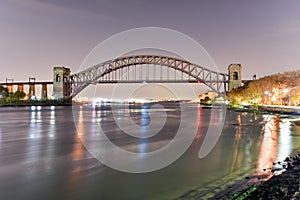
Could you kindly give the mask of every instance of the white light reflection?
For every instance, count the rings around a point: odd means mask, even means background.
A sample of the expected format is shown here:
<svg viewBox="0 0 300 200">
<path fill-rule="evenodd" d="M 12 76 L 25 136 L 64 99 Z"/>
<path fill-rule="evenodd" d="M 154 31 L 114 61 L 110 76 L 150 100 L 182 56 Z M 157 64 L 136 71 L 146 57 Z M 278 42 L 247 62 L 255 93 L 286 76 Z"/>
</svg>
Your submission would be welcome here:
<svg viewBox="0 0 300 200">
<path fill-rule="evenodd" d="M 39 123 L 41 123 L 42 122 L 41 117 L 41 111 L 38 111 L 37 114 L 37 118 L 36 122 Z"/>
<path fill-rule="evenodd" d="M 144 156 L 142 153 L 147 153 L 146 149 L 147 145 L 147 142 L 141 142 L 139 145 L 139 153 L 141 153 L 141 158 L 142 157 Z"/>
<path fill-rule="evenodd" d="M 51 110 L 50 114 L 50 118 L 49 123 L 50 124 L 49 131 L 49 136 L 50 138 L 54 138 L 55 134 L 55 110 Z"/>
<path fill-rule="evenodd" d="M 41 127 L 40 123 L 42 122 L 41 117 L 41 111 L 36 111 L 36 107 L 34 106 L 32 106 L 31 109 L 30 127 L 29 137 L 32 139 L 36 138 L 40 136 L 41 128 Z"/>
<path fill-rule="evenodd" d="M 50 113 L 50 123 L 51 125 L 55 124 L 55 112 L 53 109 Z"/>
<path fill-rule="evenodd" d="M 96 123 L 97 121 L 97 114 L 96 109 L 93 109 L 91 119 L 92 123 Z"/>
<path fill-rule="evenodd" d="M 149 126 L 149 107 L 144 105 L 143 105 L 141 109 L 140 125 L 140 131 L 141 135 L 145 137 L 147 134 Z M 139 143 L 138 145 L 140 156 L 141 157 L 145 157 L 144 153 L 147 153 L 146 148 L 147 150 L 147 143 L 146 138 L 141 138 Z"/>
<path fill-rule="evenodd" d="M 34 139 L 35 138 L 35 134 L 30 133 L 32 134 L 30 134 L 30 139 Z"/>
<path fill-rule="evenodd" d="M 82 106 L 80 106 L 80 109 L 78 113 L 78 121 L 77 128 L 77 132 L 79 135 L 83 135 L 84 133 L 84 126 L 83 113 Z"/>
<path fill-rule="evenodd" d="M 145 131 L 144 127 L 148 125 L 149 121 L 148 112 L 148 107 L 146 106 L 142 106 L 141 113 L 141 124 L 140 126 L 142 127 L 143 131 Z"/>
<path fill-rule="evenodd" d="M 41 139 L 42 133 L 42 123 L 39 123 L 42 121 L 41 112 L 42 111 L 31 111 L 30 126 L 28 130 L 28 137 L 29 139 L 25 142 L 27 142 L 25 152 L 26 152 L 25 157 L 26 162 L 31 162 L 35 160 L 39 157 L 41 151 L 40 150 L 41 145 L 37 145 L 37 140 Z M 23 172 L 26 173 L 30 173 L 36 169 L 33 168 L 31 169 L 27 169 Z"/>
<path fill-rule="evenodd" d="M 277 160 L 280 161 L 284 160 L 287 156 L 289 156 L 292 152 L 291 129 L 290 131 L 291 126 L 291 122 L 287 119 L 282 119 L 280 123 L 279 124 L 279 132 L 278 145 L 278 149 Z"/>
<path fill-rule="evenodd" d="M 31 121 L 30 126 L 34 126 L 34 125 L 36 121 L 36 112 L 31 112 L 31 116 L 30 121 L 30 123 Z"/>
</svg>

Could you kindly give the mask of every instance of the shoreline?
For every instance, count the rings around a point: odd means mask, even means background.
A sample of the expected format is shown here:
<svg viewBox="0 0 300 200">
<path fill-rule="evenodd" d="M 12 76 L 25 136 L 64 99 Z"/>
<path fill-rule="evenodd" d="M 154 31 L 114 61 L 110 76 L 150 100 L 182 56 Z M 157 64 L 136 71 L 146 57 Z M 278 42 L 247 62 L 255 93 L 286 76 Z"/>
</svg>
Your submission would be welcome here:
<svg viewBox="0 0 300 200">
<path fill-rule="evenodd" d="M 286 161 L 277 161 L 281 164 L 275 163 L 272 168 L 273 169 L 269 169 L 269 173 L 258 175 L 253 172 L 250 176 L 241 176 L 237 178 L 233 184 L 230 184 L 212 196 L 207 198 L 212 200 L 219 199 L 225 199 L 229 200 L 240 199 L 280 199 L 285 198 L 289 195 L 295 199 L 300 199 L 300 185 L 298 189 L 298 186 L 300 179 L 300 148 L 292 150 L 294 151 L 289 155 L 288 159 L 292 160 L 296 155 L 299 159 L 297 166 L 293 166 L 293 169 L 289 168 L 289 169 L 283 168 L 289 165 Z M 287 118 L 300 117 L 300 107 L 288 107 L 264 106 L 260 106 L 257 108 L 245 107 L 241 108 L 237 108 L 228 106 L 227 109 L 237 112 L 244 112 L 262 114 L 274 115 L 280 118 Z M 294 180 L 296 175 L 298 176 L 297 182 L 291 185 L 296 185 L 297 189 L 289 190 L 287 185 L 279 185 L 281 184 L 285 184 L 284 180 L 288 177 Z M 189 192 L 178 198 L 180 199 L 193 199 L 198 195 L 195 191 L 193 192 Z M 284 195 L 283 193 L 281 190 L 284 190 Z M 297 110 L 296 114 L 294 109 Z M 279 171 L 279 174 L 275 174 Z M 282 196 L 277 196 L 280 194 Z M 277 184 L 277 186 L 273 185 Z"/>
<path fill-rule="evenodd" d="M 214 195 L 211 199 L 225 199 L 229 200 L 240 199 L 280 199 L 287 198 L 300 199 L 300 188 L 299 184 L 300 180 L 300 148 L 293 151 L 284 161 L 277 161 L 277 163 L 273 163 L 272 169 L 270 169 L 270 176 L 265 179 L 254 175 L 249 177 L 241 177 L 241 179 L 220 192 Z M 238 112 L 252 112 L 260 114 L 279 115 L 279 117 L 283 118 L 287 115 L 290 117 L 299 117 L 300 113 L 296 113 L 292 110 L 286 107 L 261 106 L 257 109 L 247 108 L 229 108 L 232 110 Z M 280 171 L 280 174 L 276 174 L 277 171 Z M 285 181 L 288 179 L 288 183 Z M 299 106 L 297 109 L 300 110 Z"/>
<path fill-rule="evenodd" d="M 228 109 L 233 110 L 237 112 L 250 112 L 262 114 L 266 114 L 277 115 L 275 114 L 288 115 L 296 116 L 300 115 L 300 107 L 284 106 L 277 106 L 265 105 L 261 105 L 256 108 L 253 108 L 249 106 L 245 107 L 234 107 L 228 106 Z"/>
<path fill-rule="evenodd" d="M 35 106 L 72 106 L 73 104 L 73 102 L 71 102 L 68 100 L 49 100 L 43 101 L 35 100 L 31 100 L 29 101 L 21 101 L 14 103 L 8 103 L 0 104 L 0 108 L 3 107 L 18 107 Z"/>
<path fill-rule="evenodd" d="M 270 172 L 272 175 L 267 180 L 263 180 L 251 181 L 253 179 L 257 179 L 257 177 L 244 177 L 244 179 L 230 186 L 226 189 L 218 193 L 211 198 L 211 200 L 218 199 L 225 199 L 229 200 L 242 199 L 300 199 L 300 188 L 299 184 L 300 178 L 300 148 L 296 150 L 288 157 L 287 156 L 285 160 L 274 163 L 273 167 Z M 281 168 L 275 167 L 274 168 L 275 164 L 281 166 Z M 282 172 L 278 174 L 274 173 L 279 170 Z"/>
</svg>

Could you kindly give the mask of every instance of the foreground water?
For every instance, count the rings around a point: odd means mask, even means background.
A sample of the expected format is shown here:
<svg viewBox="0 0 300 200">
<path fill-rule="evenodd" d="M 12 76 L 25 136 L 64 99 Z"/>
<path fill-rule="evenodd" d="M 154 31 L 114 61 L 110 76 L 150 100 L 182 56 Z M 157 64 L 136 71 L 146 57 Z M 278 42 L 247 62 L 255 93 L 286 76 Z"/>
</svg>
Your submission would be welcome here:
<svg viewBox="0 0 300 200">
<path fill-rule="evenodd" d="M 185 106 L 184 116 L 178 104 L 165 104 L 155 108 L 154 116 L 160 117 L 163 112 L 167 114 L 167 119 L 161 131 L 155 137 L 144 140 L 138 140 L 123 133 L 118 127 L 116 121 L 127 121 L 130 117 L 140 128 L 140 132 L 147 131 L 150 122 L 149 113 L 150 107 L 133 106 L 128 109 L 118 108 L 117 115 L 113 115 L 112 111 L 107 107 L 96 110 L 89 106 L 75 107 L 58 107 L 52 108 L 48 107 L 36 108 L 27 107 L 21 108 L 0 108 L 0 199 L 177 199 L 196 191 L 205 199 L 209 197 L 240 179 L 251 174 L 262 175 L 267 174 L 263 169 L 270 168 L 275 161 L 282 160 L 292 152 L 300 147 L 300 127 L 294 123 L 300 120 L 296 118 L 279 118 L 274 116 L 251 113 L 239 113 L 227 110 L 223 131 L 211 152 L 203 158 L 199 159 L 199 150 L 206 136 L 209 125 L 219 119 L 210 120 L 213 111 L 219 112 L 218 108 L 212 109 L 207 109 L 190 104 Z M 149 152 L 157 150 L 170 143 L 176 134 L 182 117 L 195 116 L 195 120 L 185 121 L 185 127 L 191 127 L 190 132 L 185 130 L 187 134 L 196 134 L 194 142 L 180 158 L 165 168 L 153 172 L 136 174 L 121 172 L 105 166 L 94 157 L 90 150 L 90 146 L 101 146 L 101 142 L 94 136 L 100 127 L 114 144 L 128 151 L 137 152 Z M 88 148 L 83 140 L 83 136 L 89 139 Z M 110 156 L 119 156 L 112 153 Z M 195 127 L 196 133 L 192 133 Z M 123 158 L 119 158 L 121 163 Z"/>
</svg>

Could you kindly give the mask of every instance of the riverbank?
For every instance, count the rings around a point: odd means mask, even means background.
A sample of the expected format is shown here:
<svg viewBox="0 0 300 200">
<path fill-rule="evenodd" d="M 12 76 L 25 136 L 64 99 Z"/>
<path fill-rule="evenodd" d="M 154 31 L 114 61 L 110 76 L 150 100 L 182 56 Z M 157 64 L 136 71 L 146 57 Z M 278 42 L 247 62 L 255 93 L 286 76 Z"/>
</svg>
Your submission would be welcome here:
<svg viewBox="0 0 300 200">
<path fill-rule="evenodd" d="M 212 199 L 225 199 L 229 200 L 254 199 L 300 199 L 300 148 L 293 153 L 293 154 L 282 161 L 278 161 L 274 163 L 272 169 L 264 169 L 265 172 L 269 172 L 270 176 L 264 177 L 255 175 L 246 177 L 240 177 L 243 179 L 230 186 L 224 190 L 216 194 Z M 291 117 L 300 115 L 298 114 L 299 107 L 268 107 L 260 107 L 260 109 L 249 109 L 245 108 L 241 109 L 232 109 L 238 111 L 251 112 L 271 114 L 283 116 L 287 115 Z"/>
<path fill-rule="evenodd" d="M 22 100 L 14 102 L 12 102 L 0 103 L 0 107 L 16 107 L 33 106 L 72 106 L 72 101 L 67 99 L 56 99 L 54 100 Z"/>
<path fill-rule="evenodd" d="M 259 199 L 300 199 L 300 187 L 299 183 L 300 181 L 300 154 L 298 150 L 297 153 L 293 154 L 292 156 L 288 157 L 283 161 L 279 161 L 273 165 L 273 168 L 269 170 L 273 175 L 271 178 L 265 181 L 261 181 L 256 177 L 245 177 L 245 179 L 231 186 L 227 189 L 215 195 L 212 199 L 242 200 Z M 279 169 L 282 173 L 277 174 Z M 257 180 L 251 180 L 255 178 Z"/>
<path fill-rule="evenodd" d="M 282 106 L 264 105 L 260 105 L 256 107 L 246 106 L 240 106 L 234 107 L 230 106 L 227 108 L 238 112 L 251 112 L 263 114 L 271 114 L 290 115 L 300 115 L 300 107 L 292 106 Z"/>
<path fill-rule="evenodd" d="M 299 106 L 295 107 L 297 106 L 259 106 L 259 108 L 258 109 L 264 112 L 267 112 L 273 114 L 279 113 L 280 114 L 298 115 L 300 115 L 300 108 Z"/>
</svg>

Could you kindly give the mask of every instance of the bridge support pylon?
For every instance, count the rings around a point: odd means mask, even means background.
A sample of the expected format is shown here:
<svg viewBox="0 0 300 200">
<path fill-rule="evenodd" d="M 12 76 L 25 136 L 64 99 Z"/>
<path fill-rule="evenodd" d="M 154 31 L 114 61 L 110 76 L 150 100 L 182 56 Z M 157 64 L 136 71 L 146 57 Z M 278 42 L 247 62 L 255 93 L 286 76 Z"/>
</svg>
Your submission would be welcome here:
<svg viewBox="0 0 300 200">
<path fill-rule="evenodd" d="M 47 92 L 47 84 L 42 84 L 41 97 L 42 99 L 46 99 L 48 97 Z"/>
<path fill-rule="evenodd" d="M 242 86 L 242 79 L 241 72 L 242 68 L 241 64 L 230 64 L 228 67 L 229 81 L 228 85 L 228 89 L 229 93 L 232 89 L 235 89 Z"/>
<path fill-rule="evenodd" d="M 23 92 L 24 92 L 24 85 L 22 84 L 18 84 L 18 91 Z"/>
<path fill-rule="evenodd" d="M 30 98 L 35 97 L 35 84 L 34 83 L 30 83 L 29 86 L 29 96 Z"/>
<path fill-rule="evenodd" d="M 69 85 L 70 73 L 71 73 L 70 68 L 63 66 L 54 66 L 53 71 L 53 94 L 52 96 L 56 99 L 62 98 L 66 98 L 70 96 L 71 92 L 70 83 Z"/>
</svg>

